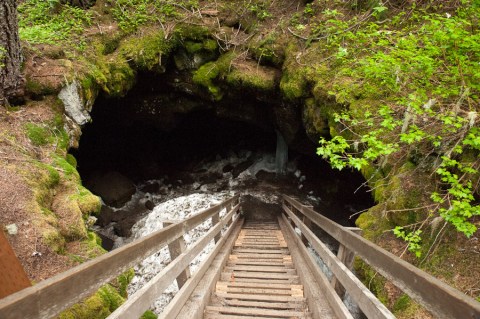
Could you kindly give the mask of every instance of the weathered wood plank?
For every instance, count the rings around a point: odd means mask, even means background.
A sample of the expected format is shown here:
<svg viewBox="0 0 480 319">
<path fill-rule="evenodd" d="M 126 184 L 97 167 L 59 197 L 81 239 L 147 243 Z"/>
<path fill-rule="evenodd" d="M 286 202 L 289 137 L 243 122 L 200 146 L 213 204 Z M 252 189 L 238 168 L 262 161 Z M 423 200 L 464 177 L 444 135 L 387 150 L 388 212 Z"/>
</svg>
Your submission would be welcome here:
<svg viewBox="0 0 480 319">
<path fill-rule="evenodd" d="M 164 228 L 145 237 L 71 269 L 67 271 L 0 300 L 0 318 L 4 319 L 31 318 L 49 318 L 56 317 L 60 312 L 95 292 L 101 286 L 108 282 L 181 236 L 185 233 L 198 225 L 218 211 L 238 200 L 238 195 L 215 206 L 205 210 L 180 223 Z"/>
<path fill-rule="evenodd" d="M 230 299 L 242 300 L 261 301 L 284 302 L 290 302 L 301 303 L 305 302 L 306 298 L 290 296 L 274 295 L 254 295 L 236 294 L 219 292 L 216 295 L 221 298 Z"/>
<path fill-rule="evenodd" d="M 256 308 L 279 309 L 283 309 L 300 310 L 304 308 L 304 305 L 301 303 L 283 302 L 285 303 L 277 302 L 265 302 L 253 301 L 233 300 L 225 299 L 221 302 L 224 303 L 228 306 L 241 307 Z"/>
<path fill-rule="evenodd" d="M 300 311 L 274 310 L 266 309 L 254 309 L 231 307 L 206 306 L 206 311 L 218 312 L 223 314 L 244 315 L 264 316 L 268 316 L 286 318 L 293 317 L 300 318 L 304 318 L 306 312 Z"/>
<path fill-rule="evenodd" d="M 217 246 L 200 268 L 179 292 L 175 296 L 159 316 L 159 319 L 168 319 L 173 318 L 182 319 L 202 318 L 204 306 L 208 303 L 210 294 L 213 290 L 215 281 L 217 281 L 221 273 L 219 273 L 226 263 L 228 254 L 229 254 L 233 245 L 235 237 L 241 228 L 243 221 L 236 219 L 229 227 L 220 240 Z"/>
<path fill-rule="evenodd" d="M 294 279 L 298 278 L 298 275 L 273 273 L 255 272 L 250 272 L 237 271 L 233 272 L 225 272 L 223 273 L 228 274 L 229 278 L 231 278 L 233 273 L 233 278 L 248 278 L 269 279 Z"/>
<path fill-rule="evenodd" d="M 286 283 L 299 284 L 300 282 L 299 278 L 276 279 L 274 280 L 266 278 L 267 279 L 257 278 L 237 278 L 233 277 L 233 280 L 231 277 L 231 273 L 222 273 L 221 278 L 221 280 L 231 280 L 235 282 L 241 282 L 260 283 L 271 282 L 282 283 Z"/>
<path fill-rule="evenodd" d="M 294 289 L 303 289 L 301 285 L 288 284 L 270 283 L 250 283 L 226 282 L 218 281 L 216 285 L 217 287 L 221 286 L 232 287 L 245 287 L 260 288 L 281 289 L 289 290 Z"/>
<path fill-rule="evenodd" d="M 282 266 L 278 267 L 272 266 L 249 266 L 239 265 L 236 265 L 232 266 L 228 266 L 224 269 L 226 269 L 229 271 L 242 271 L 257 272 L 278 273 L 291 273 L 292 270 Z M 294 268 L 293 271 L 295 271 Z"/>
<path fill-rule="evenodd" d="M 350 250 L 353 251 L 385 277 L 430 311 L 437 317 L 441 319 L 462 318 L 475 318 L 480 317 L 480 303 L 472 298 L 449 286 L 438 279 L 417 268 L 360 236 L 346 229 L 329 219 L 316 212 L 312 209 L 303 207 L 300 203 L 290 197 L 284 195 L 283 198 L 307 217 L 314 223 Z"/>
<path fill-rule="evenodd" d="M 238 294 L 249 294 L 260 295 L 258 294 L 265 295 L 281 295 L 302 297 L 304 293 L 300 293 L 301 290 L 290 290 L 278 289 L 256 288 L 248 288 L 226 287 L 217 287 L 217 292 L 233 293 Z"/>
</svg>

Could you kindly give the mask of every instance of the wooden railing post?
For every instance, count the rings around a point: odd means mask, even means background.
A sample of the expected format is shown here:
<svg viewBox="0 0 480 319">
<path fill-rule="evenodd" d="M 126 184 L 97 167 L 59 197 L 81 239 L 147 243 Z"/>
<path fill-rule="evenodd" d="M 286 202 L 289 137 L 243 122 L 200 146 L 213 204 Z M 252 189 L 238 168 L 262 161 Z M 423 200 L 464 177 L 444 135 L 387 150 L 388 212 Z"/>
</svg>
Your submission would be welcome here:
<svg viewBox="0 0 480 319">
<path fill-rule="evenodd" d="M 170 254 L 171 260 L 172 261 L 180 255 L 186 250 L 186 244 L 184 238 L 184 236 L 180 236 L 180 237 L 172 242 L 173 243 L 168 244 L 168 249 Z M 191 276 L 189 266 L 187 266 L 183 272 L 176 278 L 178 289 L 181 289 L 182 287 L 185 283 L 190 277 Z M 163 227 L 166 227 L 170 225 L 176 223 L 172 221 L 163 221 Z"/>
<path fill-rule="evenodd" d="M 350 271 L 352 269 L 355 253 L 350 250 L 340 243 L 339 242 L 339 247 L 337 257 Z M 340 283 L 335 276 L 332 276 L 331 283 L 332 286 L 335 290 L 339 296 L 342 300 L 346 292 L 344 288 Z M 361 235 L 361 229 L 356 227 L 344 227 L 347 229 L 357 234 Z"/>
<path fill-rule="evenodd" d="M 312 223 L 310 219 L 306 216 L 302 214 L 301 214 L 302 216 L 301 217 L 302 221 L 308 229 L 311 229 L 312 225 Z M 308 240 L 304 235 L 302 232 L 301 239 L 302 241 L 307 247 L 309 242 Z M 313 206 L 309 205 L 301 205 L 306 208 L 310 208 L 313 209 Z"/>
<path fill-rule="evenodd" d="M 219 223 L 220 219 L 219 211 L 213 215 L 212 216 L 212 227 Z M 215 245 L 221 238 L 221 232 L 215 236 L 214 239 Z M 227 208 L 227 214 L 229 210 L 230 211 L 229 207 L 227 205 L 226 210 Z M 213 206 L 215 205 L 210 205 Z"/>
</svg>

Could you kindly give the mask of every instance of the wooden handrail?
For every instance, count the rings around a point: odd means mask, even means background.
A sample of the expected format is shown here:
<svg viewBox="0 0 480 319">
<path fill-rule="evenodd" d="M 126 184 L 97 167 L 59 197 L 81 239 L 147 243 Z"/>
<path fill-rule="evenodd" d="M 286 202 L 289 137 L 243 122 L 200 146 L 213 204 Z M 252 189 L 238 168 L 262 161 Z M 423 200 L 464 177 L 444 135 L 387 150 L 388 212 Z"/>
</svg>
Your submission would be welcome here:
<svg viewBox="0 0 480 319">
<path fill-rule="evenodd" d="M 32 287 L 27 288 L 0 300 L 0 318 L 5 319 L 28 318 L 49 318 L 56 317 L 59 313 L 93 293 L 100 287 L 162 248 L 175 240 L 224 208 L 230 207 L 238 202 L 239 196 L 237 195 L 227 200 L 207 209 L 179 223 L 169 226 L 99 257 L 75 267 L 65 272 L 43 281 Z"/>
<path fill-rule="evenodd" d="M 419 269 L 381 248 L 369 241 L 316 212 L 311 208 L 303 205 L 291 197 L 283 195 L 283 199 L 300 213 L 308 218 L 340 243 L 361 257 L 366 262 L 373 267 L 381 274 L 439 318 L 450 319 L 455 318 L 476 319 L 480 319 L 480 303 L 468 296 L 442 282 L 438 279 Z"/>
<path fill-rule="evenodd" d="M 283 208 L 287 214 L 298 228 L 324 262 L 332 272 L 333 276 L 335 276 L 346 289 L 350 295 L 367 317 L 367 318 L 388 319 L 394 319 L 395 317 L 373 294 L 326 246 L 311 230 L 307 228 L 305 224 L 284 204 Z"/>
<path fill-rule="evenodd" d="M 219 223 L 212 228 L 190 248 L 184 252 L 170 263 L 160 272 L 140 289 L 127 299 L 127 301 L 123 304 L 110 315 L 107 319 L 122 319 L 139 318 L 161 294 L 190 263 L 206 246 L 217 234 L 221 233 L 222 228 L 230 221 L 239 208 L 239 203 L 225 215 Z M 234 228 L 234 222 L 229 227 Z"/>
</svg>

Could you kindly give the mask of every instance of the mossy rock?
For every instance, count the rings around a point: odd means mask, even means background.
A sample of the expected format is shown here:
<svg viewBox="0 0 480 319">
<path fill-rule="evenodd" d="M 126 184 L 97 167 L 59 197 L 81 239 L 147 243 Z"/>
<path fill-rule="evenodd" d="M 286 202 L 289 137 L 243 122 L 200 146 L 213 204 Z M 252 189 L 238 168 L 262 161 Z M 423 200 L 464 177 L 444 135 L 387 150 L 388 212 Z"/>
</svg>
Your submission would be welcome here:
<svg viewBox="0 0 480 319">
<path fill-rule="evenodd" d="M 102 54 L 105 47 L 103 43 L 95 42 L 91 44 L 92 49 L 87 55 L 85 63 L 85 70 L 83 75 L 80 80 L 83 90 L 84 97 L 86 101 L 93 101 L 98 93 L 98 88 L 100 88 L 106 93 L 111 96 L 119 97 L 124 96 L 129 89 L 134 85 L 135 81 L 136 72 L 129 64 L 124 54 L 117 52 L 107 55 Z"/>
<path fill-rule="evenodd" d="M 92 194 L 89 190 L 82 186 L 78 186 L 78 194 L 72 195 L 71 199 L 76 201 L 78 206 L 83 214 L 84 218 L 93 215 L 99 215 L 102 205 L 100 197 Z"/>
<path fill-rule="evenodd" d="M 136 36 L 132 36 L 124 39 L 120 45 L 119 50 L 126 58 L 130 60 L 141 70 L 146 70 L 161 73 L 165 72 L 165 63 L 172 50 L 177 44 L 172 40 L 167 40 L 163 31 L 159 30 L 152 31 L 148 29 L 148 33 L 140 37 Z"/>
<path fill-rule="evenodd" d="M 236 56 L 235 52 L 230 52 L 220 56 L 220 58 L 213 62 L 209 62 L 203 65 L 197 70 L 193 74 L 193 82 L 207 89 L 213 99 L 217 101 L 222 99 L 223 96 L 223 92 L 218 83 L 220 79 L 223 79 L 230 70 L 232 61 Z"/>
<path fill-rule="evenodd" d="M 305 76 L 305 72 L 303 68 L 300 67 L 295 70 L 291 69 L 284 69 L 280 83 L 280 88 L 282 92 L 286 99 L 290 100 L 294 100 L 307 97 L 309 95 L 307 83 L 307 80 Z"/>
<path fill-rule="evenodd" d="M 60 233 L 57 229 L 56 227 L 49 227 L 49 228 L 45 230 L 42 234 L 42 238 L 44 243 L 54 251 L 59 254 L 64 254 L 66 249 L 66 243 L 65 239 Z"/>
<path fill-rule="evenodd" d="M 325 137 L 329 136 L 330 129 L 328 119 L 325 114 L 325 109 L 318 105 L 313 97 L 306 99 L 302 109 L 302 119 L 305 130 L 308 136 L 314 141 L 318 141 L 321 136 Z"/>
<path fill-rule="evenodd" d="M 234 65 L 232 71 L 227 74 L 226 79 L 227 83 L 233 86 L 239 86 L 263 92 L 274 91 L 278 82 L 279 75 L 279 71 L 273 68 L 262 66 L 253 61 L 242 61 Z"/>
</svg>

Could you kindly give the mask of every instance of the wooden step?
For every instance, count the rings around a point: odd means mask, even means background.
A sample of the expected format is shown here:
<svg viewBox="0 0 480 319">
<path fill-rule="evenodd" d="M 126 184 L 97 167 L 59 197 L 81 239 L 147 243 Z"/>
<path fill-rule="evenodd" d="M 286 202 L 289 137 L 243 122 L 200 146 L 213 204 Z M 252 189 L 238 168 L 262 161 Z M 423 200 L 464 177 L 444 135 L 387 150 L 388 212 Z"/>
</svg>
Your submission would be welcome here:
<svg viewBox="0 0 480 319">
<path fill-rule="evenodd" d="M 207 313 L 215 313 L 231 315 L 251 315 L 261 317 L 266 317 L 289 318 L 293 317 L 298 318 L 306 318 L 306 312 L 300 311 L 277 310 L 253 308 L 245 308 L 222 306 L 207 306 L 206 309 Z"/>
</svg>

